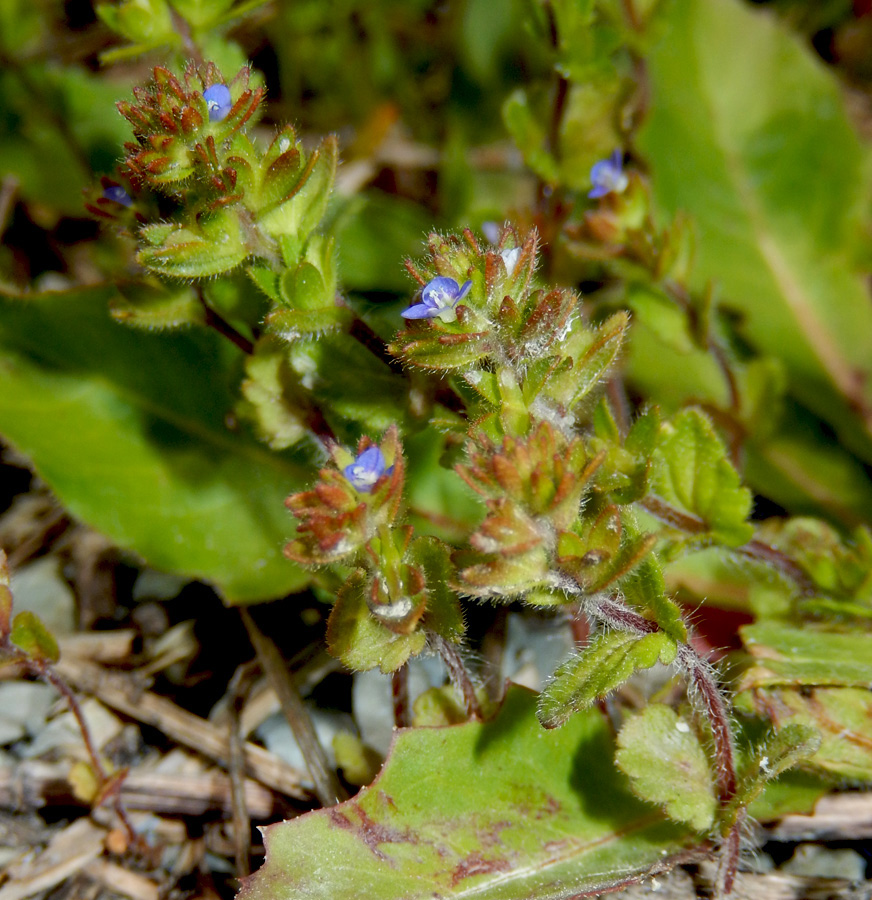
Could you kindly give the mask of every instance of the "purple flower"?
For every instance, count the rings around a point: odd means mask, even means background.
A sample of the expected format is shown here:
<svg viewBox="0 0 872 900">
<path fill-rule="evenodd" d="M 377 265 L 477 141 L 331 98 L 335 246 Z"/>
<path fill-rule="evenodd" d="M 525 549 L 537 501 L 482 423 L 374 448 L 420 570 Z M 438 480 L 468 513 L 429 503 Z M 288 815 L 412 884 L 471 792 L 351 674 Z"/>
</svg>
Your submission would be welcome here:
<svg viewBox="0 0 872 900">
<path fill-rule="evenodd" d="M 588 194 L 589 198 L 596 199 L 611 193 L 620 194 L 627 188 L 629 182 L 627 176 L 622 169 L 623 155 L 621 149 L 616 149 L 609 158 L 595 163 L 591 169 L 590 176 L 593 187 Z"/>
<path fill-rule="evenodd" d="M 467 280 L 461 287 L 455 279 L 441 276 L 433 279 L 421 291 L 421 302 L 412 305 L 401 313 L 404 318 L 411 319 L 438 318 L 445 322 L 452 322 L 456 320 L 456 307 L 459 302 L 467 294 L 471 287 L 471 281 Z"/>
<path fill-rule="evenodd" d="M 210 122 L 215 122 L 222 121 L 229 113 L 233 105 L 230 90 L 225 84 L 215 84 L 208 88 L 202 93 L 207 105 Z"/>
<path fill-rule="evenodd" d="M 111 185 L 104 188 L 102 196 L 105 199 L 119 204 L 125 207 L 131 207 L 133 202 L 126 190 L 120 185 Z"/>
<path fill-rule="evenodd" d="M 372 446 L 360 453 L 351 464 L 345 467 L 343 471 L 346 478 L 359 493 L 370 493 L 378 480 L 385 474 L 390 474 L 393 470 L 393 466 L 386 468 L 386 461 L 380 448 Z"/>
</svg>

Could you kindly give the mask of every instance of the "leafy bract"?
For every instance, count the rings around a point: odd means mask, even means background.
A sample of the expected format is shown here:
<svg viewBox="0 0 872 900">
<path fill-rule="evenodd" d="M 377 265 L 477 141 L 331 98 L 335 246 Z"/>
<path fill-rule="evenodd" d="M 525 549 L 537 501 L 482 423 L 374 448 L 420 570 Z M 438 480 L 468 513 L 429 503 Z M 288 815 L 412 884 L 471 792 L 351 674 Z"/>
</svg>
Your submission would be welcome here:
<svg viewBox="0 0 872 900">
<path fill-rule="evenodd" d="M 663 805 L 671 818 L 685 822 L 697 831 L 704 832 L 713 825 L 718 804 L 709 761 L 704 749 L 691 725 L 679 717 L 671 708 L 661 704 L 652 704 L 627 721 L 619 733 L 616 763 L 630 777 L 634 792 L 639 796 L 654 803 Z"/>
<path fill-rule="evenodd" d="M 716 434 L 710 420 L 698 410 L 691 408 L 682 411 L 661 426 L 659 445 L 653 457 L 654 467 L 650 481 L 654 493 L 671 505 L 701 521 L 714 538 L 726 544 L 736 546 L 746 543 L 753 535 L 753 528 L 746 520 L 751 510 L 752 500 L 750 491 L 742 486 L 737 472 L 727 458 L 725 448 Z"/>
<path fill-rule="evenodd" d="M 560 900 L 594 888 L 610 886 L 664 863 L 694 839 L 682 826 L 671 823 L 632 796 L 612 762 L 613 749 L 607 723 L 599 711 L 588 710 L 557 731 L 543 732 L 535 717 L 535 697 L 521 688 L 512 688 L 497 718 L 491 722 L 399 731 L 387 763 L 377 780 L 351 800 L 266 829 L 267 862 L 244 886 L 239 900 L 310 900 L 354 900 L 369 896 L 384 900 L 475 897 L 479 900 Z"/>
<path fill-rule="evenodd" d="M 869 410 L 872 399 L 869 340 L 872 329 L 872 307 L 856 254 L 871 191 L 865 151 L 847 116 L 839 84 L 800 39 L 766 14 L 755 13 L 735 0 L 675 0 L 663 6 L 661 38 L 647 58 L 652 103 L 638 143 L 650 163 L 656 202 L 669 216 L 683 210 L 694 218 L 699 236 L 695 274 L 700 286 L 713 279 L 723 291 L 724 305 L 741 313 L 741 334 L 762 353 L 779 357 L 785 364 L 791 392 L 837 430 L 846 444 L 869 461 L 872 457 Z"/>
<path fill-rule="evenodd" d="M 290 457 L 272 453 L 246 434 L 232 429 L 224 421 L 233 404 L 233 391 L 238 375 L 238 351 L 211 332 L 149 333 L 116 324 L 106 309 L 113 292 L 102 287 L 75 292 L 19 298 L 0 296 L 0 432 L 26 455 L 72 513 L 147 560 L 154 567 L 213 582 L 229 603 L 274 598 L 302 588 L 309 576 L 281 556 L 281 543 L 292 528 L 282 502 L 287 493 L 305 483 L 305 469 Z"/>
<path fill-rule="evenodd" d="M 577 711 L 587 708 L 621 685 L 638 669 L 649 668 L 659 661 L 669 664 L 675 657 L 676 643 L 661 631 L 642 636 L 626 632 L 615 631 L 595 636 L 587 646 L 560 666 L 540 698 L 538 716 L 544 727 L 552 728 L 562 725 Z"/>
</svg>

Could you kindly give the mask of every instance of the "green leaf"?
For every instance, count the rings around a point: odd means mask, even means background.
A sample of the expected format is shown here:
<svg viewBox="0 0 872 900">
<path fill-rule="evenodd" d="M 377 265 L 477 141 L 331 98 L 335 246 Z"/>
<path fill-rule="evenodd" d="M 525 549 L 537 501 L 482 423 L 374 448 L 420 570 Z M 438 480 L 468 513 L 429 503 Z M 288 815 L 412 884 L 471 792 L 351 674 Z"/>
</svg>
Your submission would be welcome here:
<svg viewBox="0 0 872 900">
<path fill-rule="evenodd" d="M 618 736 L 617 764 L 630 778 L 634 792 L 642 798 L 664 807 L 670 818 L 687 824 L 699 833 L 711 829 L 718 805 L 710 763 L 704 749 L 691 725 L 680 718 L 671 708 L 661 704 L 652 704 L 625 723 Z"/>
<path fill-rule="evenodd" d="M 10 636 L 11 642 L 29 656 L 36 660 L 56 663 L 60 655 L 57 642 L 37 615 L 29 610 L 25 610 L 16 614 L 13 620 Z"/>
<path fill-rule="evenodd" d="M 715 539 L 732 546 L 742 545 L 753 537 L 753 528 L 746 520 L 751 511 L 752 501 L 751 492 L 740 484 L 739 476 L 726 457 L 726 452 L 709 419 L 699 410 L 691 408 L 678 413 L 673 419 L 662 424 L 659 445 L 653 456 L 654 465 L 650 482 L 654 493 L 678 510 L 701 520 L 707 530 Z"/>
<path fill-rule="evenodd" d="M 426 581 L 427 603 L 423 624 L 426 629 L 435 633 L 452 642 L 460 642 L 465 630 L 463 614 L 457 594 L 449 586 L 455 579 L 455 572 L 451 562 L 448 547 L 434 537 L 417 537 L 411 545 L 409 555 L 410 562 L 418 565 L 423 569 Z"/>
<path fill-rule="evenodd" d="M 787 689 L 759 689 L 742 698 L 743 703 L 748 702 L 755 713 L 771 720 L 780 733 L 796 734 L 796 729 L 803 729 L 803 733 L 812 733 L 817 737 L 804 740 L 807 755 L 806 764 L 816 772 L 840 780 L 849 779 L 853 782 L 872 783 L 872 693 L 866 688 L 816 688 L 803 691 Z"/>
<path fill-rule="evenodd" d="M 128 325 L 151 330 L 160 330 L 204 323 L 204 310 L 192 288 L 187 285 L 165 285 L 155 279 L 151 282 L 141 282 L 119 286 L 119 295 L 111 300 L 109 306 L 113 318 Z"/>
<path fill-rule="evenodd" d="M 740 635 L 751 657 L 751 665 L 740 677 L 738 690 L 783 685 L 798 687 L 809 686 L 844 686 L 869 687 L 872 683 L 872 633 L 836 633 L 823 631 L 810 625 L 801 628 L 772 621 L 764 621 L 740 628 Z"/>
<path fill-rule="evenodd" d="M 233 210 L 223 210 L 199 221 L 190 227 L 180 225 L 168 227 L 164 224 L 148 225 L 139 232 L 145 243 L 137 254 L 137 260 L 144 266 L 162 275 L 180 278 L 199 278 L 226 273 L 242 263 L 251 253 L 245 242 L 245 237 L 238 217 Z"/>
<path fill-rule="evenodd" d="M 656 557 L 648 555 L 621 581 L 621 589 L 625 599 L 635 607 L 652 613 L 654 619 L 667 635 L 677 642 L 687 642 L 687 630 L 680 607 L 667 593 L 662 569 Z"/>
<path fill-rule="evenodd" d="M 675 658 L 676 644 L 664 633 L 658 632 L 642 636 L 619 631 L 596 635 L 585 647 L 559 667 L 540 698 L 538 712 L 539 719 L 546 728 L 554 728 L 563 725 L 574 713 L 589 707 L 627 681 L 636 670 L 650 667 L 659 661 L 669 664 Z"/>
<path fill-rule="evenodd" d="M 790 722 L 769 735 L 754 751 L 739 780 L 739 788 L 730 805 L 734 810 L 747 806 L 761 796 L 768 783 L 796 765 L 814 755 L 821 748 L 821 735 L 813 726 L 800 722 Z"/>
<path fill-rule="evenodd" d="M 106 308 L 113 292 L 102 287 L 70 293 L 16 298 L 0 295 L 0 376 L 6 389 L 0 392 L 0 432 L 25 455 L 72 513 L 126 548 L 136 551 L 156 568 L 214 582 L 227 602 L 241 602 L 278 597 L 304 587 L 309 577 L 281 556 L 280 548 L 291 527 L 282 499 L 310 479 L 306 469 L 289 457 L 271 453 L 250 436 L 230 428 L 225 420 L 235 401 L 239 352 L 212 332 L 148 333 L 114 323 Z"/>
<path fill-rule="evenodd" d="M 325 213 L 333 186 L 338 158 L 338 144 L 335 136 L 326 137 L 312 154 L 290 194 L 273 208 L 259 216 L 259 223 L 264 230 L 274 237 L 285 236 L 296 238 L 305 238 L 317 227 Z"/>
<path fill-rule="evenodd" d="M 867 231 L 870 188 L 868 156 L 846 113 L 841 85 L 801 38 L 770 16 L 733 0 L 675 0 L 663 5 L 662 36 L 647 59 L 652 102 L 638 144 L 650 163 L 656 202 L 669 217 L 683 210 L 695 220 L 699 237 L 695 274 L 698 287 L 713 279 L 724 296 L 723 306 L 741 313 L 740 330 L 752 347 L 783 360 L 793 394 L 836 429 L 845 444 L 868 461 L 872 458 L 869 409 L 872 404 L 872 371 L 868 337 L 872 330 L 872 305 L 856 250 Z"/>
<path fill-rule="evenodd" d="M 422 629 L 403 635 L 382 625 L 370 612 L 366 597 L 368 589 L 366 577 L 361 570 L 357 570 L 346 581 L 340 591 L 328 621 L 327 642 L 330 652 L 354 671 L 363 671 L 378 668 L 385 673 L 394 672 L 406 663 L 410 656 L 419 654 L 426 645 L 426 636 Z"/>
<path fill-rule="evenodd" d="M 543 732 L 535 718 L 535 697 L 523 689 L 512 687 L 496 720 L 439 728 L 408 729 L 397 733 L 388 761 L 375 783 L 344 804 L 304 815 L 266 830 L 267 862 L 245 885 L 239 900 L 315 900 L 358 900 L 365 895 L 385 900 L 423 900 L 437 896 L 447 900 L 474 897 L 478 900 L 562 900 L 612 885 L 662 864 L 693 839 L 683 827 L 665 821 L 631 795 L 612 762 L 613 747 L 605 717 L 595 710 L 580 715 L 558 732 Z"/>
</svg>

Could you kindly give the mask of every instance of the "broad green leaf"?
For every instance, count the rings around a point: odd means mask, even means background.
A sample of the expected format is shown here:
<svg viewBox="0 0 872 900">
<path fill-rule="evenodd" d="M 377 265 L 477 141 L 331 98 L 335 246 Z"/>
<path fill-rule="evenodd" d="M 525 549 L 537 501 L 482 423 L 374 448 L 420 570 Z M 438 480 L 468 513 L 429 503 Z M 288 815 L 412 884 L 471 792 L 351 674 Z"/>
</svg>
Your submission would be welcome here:
<svg viewBox="0 0 872 900">
<path fill-rule="evenodd" d="M 613 764 L 613 746 L 606 720 L 597 710 L 583 713 L 558 732 L 543 732 L 535 717 L 535 697 L 521 688 L 512 688 L 496 720 L 438 728 L 407 729 L 397 734 L 387 763 L 375 783 L 345 803 L 301 816 L 266 829 L 267 862 L 244 886 L 239 900 L 359 900 L 363 897 L 396 900 L 471 898 L 478 900 L 562 900 L 619 883 L 640 872 L 669 865 L 669 857 L 694 839 L 681 825 L 670 823 L 632 796 Z"/>
<path fill-rule="evenodd" d="M 651 704 L 625 723 L 618 736 L 617 764 L 630 778 L 634 792 L 643 799 L 663 806 L 670 818 L 686 823 L 698 832 L 705 832 L 713 825 L 718 805 L 710 762 L 700 741 L 691 725 L 679 717 L 671 708 L 661 704 Z"/>
<path fill-rule="evenodd" d="M 770 719 L 780 734 L 800 729 L 820 735 L 816 740 L 804 740 L 800 747 L 808 758 L 805 763 L 816 772 L 840 779 L 849 779 L 854 782 L 872 783 L 872 693 L 868 688 L 830 688 L 825 687 L 800 691 L 788 689 L 756 689 L 741 699 L 757 713 Z M 767 754 L 767 767 L 772 761 L 772 756 Z"/>
<path fill-rule="evenodd" d="M 28 610 L 24 610 L 16 615 L 12 621 L 11 632 L 9 636 L 12 643 L 33 659 L 49 662 L 57 662 L 60 655 L 58 645 L 56 640 L 36 614 Z"/>
<path fill-rule="evenodd" d="M 652 103 L 638 142 L 651 167 L 655 200 L 669 217 L 682 210 L 694 218 L 699 236 L 694 274 L 700 287 L 711 279 L 719 286 L 726 306 L 741 313 L 740 330 L 752 346 L 784 361 L 792 393 L 835 428 L 846 445 L 869 461 L 872 457 L 870 432 L 872 307 L 856 247 L 866 233 L 870 188 L 868 154 L 851 125 L 837 78 L 816 59 L 811 48 L 774 18 L 734 0 L 670 0 L 660 19 L 661 37 L 647 59 Z"/>
<path fill-rule="evenodd" d="M 589 707 L 596 701 L 606 696 L 630 678 L 636 670 L 650 667 L 659 661 L 669 664 L 674 659 L 676 650 L 675 642 L 662 632 L 641 636 L 626 632 L 615 631 L 595 636 L 586 646 L 559 667 L 539 699 L 538 718 L 546 728 L 555 728 L 567 722 L 574 713 Z"/>
<path fill-rule="evenodd" d="M 740 633 L 746 648 L 751 656 L 751 666 L 740 677 L 738 690 L 783 685 L 796 687 L 819 686 L 852 686 L 868 688 L 872 683 L 872 634 L 858 632 L 846 633 L 825 632 L 810 625 L 801 628 L 772 621 L 764 621 L 740 628 Z"/>
<path fill-rule="evenodd" d="M 284 496 L 308 483 L 308 470 L 289 457 L 273 453 L 244 433 L 231 429 L 225 420 L 234 405 L 239 352 L 220 337 L 207 332 L 147 333 L 114 323 L 106 308 L 114 293 L 103 287 L 21 299 L 0 295 L 0 432 L 26 456 L 73 514 L 147 560 L 153 567 L 213 582 L 229 603 L 280 597 L 305 586 L 309 576 L 281 556 L 281 545 L 293 527 L 283 505 Z"/>
<path fill-rule="evenodd" d="M 653 492 L 678 510 L 700 519 L 714 538 L 734 547 L 743 544 L 753 537 L 753 528 L 746 520 L 751 511 L 752 500 L 750 491 L 741 485 L 738 474 L 727 458 L 725 449 L 708 418 L 699 410 L 690 407 L 662 424 L 659 445 L 653 456 L 654 463 L 650 481 Z"/>
</svg>

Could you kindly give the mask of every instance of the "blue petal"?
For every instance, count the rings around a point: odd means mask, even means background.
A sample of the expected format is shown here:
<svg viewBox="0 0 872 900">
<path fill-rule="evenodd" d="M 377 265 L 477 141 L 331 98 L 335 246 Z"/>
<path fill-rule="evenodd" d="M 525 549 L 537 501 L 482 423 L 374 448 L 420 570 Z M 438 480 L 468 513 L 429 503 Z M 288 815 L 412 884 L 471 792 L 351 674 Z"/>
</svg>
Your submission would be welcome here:
<svg viewBox="0 0 872 900">
<path fill-rule="evenodd" d="M 437 315 L 439 311 L 437 307 L 423 303 L 419 303 L 411 306 L 401 312 L 401 316 L 408 319 L 416 319 L 431 318 Z"/>
<path fill-rule="evenodd" d="M 119 185 L 111 185 L 104 189 L 102 196 L 106 199 L 126 207 L 130 207 L 133 201 L 124 188 Z"/>
<path fill-rule="evenodd" d="M 210 121 L 214 122 L 223 120 L 229 113 L 232 106 L 232 100 L 229 88 L 223 84 L 215 84 L 205 90 L 203 96 L 207 103 Z"/>
<path fill-rule="evenodd" d="M 436 306 L 435 298 L 431 300 L 432 294 L 444 294 L 451 298 L 457 297 L 460 288 L 456 280 L 452 278 L 443 276 L 439 276 L 431 280 L 422 290 L 422 299 L 429 305 Z"/>
</svg>

